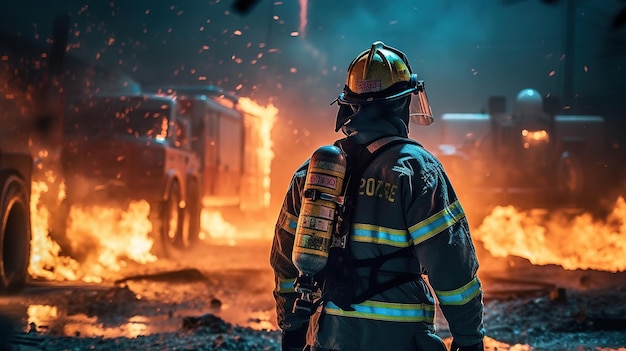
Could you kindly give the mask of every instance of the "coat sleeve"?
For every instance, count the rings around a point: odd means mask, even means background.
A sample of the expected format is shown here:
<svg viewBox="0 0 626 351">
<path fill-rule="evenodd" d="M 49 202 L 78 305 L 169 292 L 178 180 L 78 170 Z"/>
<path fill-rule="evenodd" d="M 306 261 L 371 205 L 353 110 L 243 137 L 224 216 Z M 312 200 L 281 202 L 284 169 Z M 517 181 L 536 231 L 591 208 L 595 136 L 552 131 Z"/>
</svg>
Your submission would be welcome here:
<svg viewBox="0 0 626 351">
<path fill-rule="evenodd" d="M 301 193 L 303 189 L 308 165 L 308 161 L 294 173 L 285 196 L 276 224 L 270 256 L 270 264 L 275 274 L 275 287 L 273 293 L 276 303 L 277 321 L 280 328 L 285 332 L 297 330 L 304 326 L 308 323 L 308 319 L 304 319 L 298 315 L 292 313 L 294 302 L 300 295 L 294 290 L 294 283 L 299 273 L 292 261 L 292 251 L 294 243 L 296 229 L 301 203 Z"/>
<path fill-rule="evenodd" d="M 439 161 L 427 152 L 424 157 L 416 160 L 415 169 L 419 169 L 420 177 L 413 177 L 405 200 L 407 215 L 410 224 L 409 231 L 415 247 L 416 255 L 429 282 L 435 293 L 442 311 L 448 323 L 455 342 L 462 346 L 473 345 L 482 341 L 484 336 L 482 288 L 477 272 L 479 266 L 465 213 L 445 172 Z"/>
</svg>

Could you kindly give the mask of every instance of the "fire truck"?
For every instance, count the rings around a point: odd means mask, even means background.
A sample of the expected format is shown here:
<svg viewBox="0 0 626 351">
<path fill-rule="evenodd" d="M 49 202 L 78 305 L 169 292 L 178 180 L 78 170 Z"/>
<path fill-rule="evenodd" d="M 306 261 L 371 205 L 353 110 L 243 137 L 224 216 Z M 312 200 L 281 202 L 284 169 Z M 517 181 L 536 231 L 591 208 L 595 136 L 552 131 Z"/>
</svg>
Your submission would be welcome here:
<svg viewBox="0 0 626 351">
<path fill-rule="evenodd" d="M 66 185 L 65 213 L 73 206 L 101 204 L 117 207 L 138 200 L 146 200 L 150 205 L 150 218 L 157 243 L 155 253 L 165 256 L 170 255 L 172 250 L 189 248 L 199 238 L 203 208 L 212 206 L 223 210 L 228 207 L 247 210 L 264 208 L 262 182 L 263 177 L 258 166 L 258 130 L 257 117 L 242 112 L 237 106 L 237 97 L 221 93 L 199 94 L 180 96 L 139 92 L 135 94 L 122 94 L 91 96 L 74 100 L 69 103 L 64 123 L 63 144 L 60 158 Z M 211 92 L 218 92 L 219 88 L 212 88 Z"/>
<path fill-rule="evenodd" d="M 544 99 L 535 89 L 524 89 L 518 93 L 512 112 L 507 112 L 506 98 L 502 96 L 489 97 L 487 113 L 446 113 L 441 116 L 441 139 L 435 150 L 462 198 L 472 206 L 487 206 L 495 204 L 512 204 L 524 207 L 563 206 L 567 207 L 594 208 L 603 194 L 608 181 L 610 165 L 607 156 L 605 121 L 601 115 L 561 115 L 558 99 Z"/>
</svg>

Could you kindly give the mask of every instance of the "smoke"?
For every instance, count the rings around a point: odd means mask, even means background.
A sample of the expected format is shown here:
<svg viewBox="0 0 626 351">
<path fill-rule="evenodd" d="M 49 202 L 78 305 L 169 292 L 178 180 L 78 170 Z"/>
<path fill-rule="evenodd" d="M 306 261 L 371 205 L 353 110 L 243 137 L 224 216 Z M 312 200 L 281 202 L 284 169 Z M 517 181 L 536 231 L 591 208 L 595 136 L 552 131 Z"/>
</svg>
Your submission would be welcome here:
<svg viewBox="0 0 626 351">
<path fill-rule="evenodd" d="M 341 92 L 349 62 L 374 41 L 381 40 L 404 51 L 418 76 L 424 80 L 436 122 L 428 128 L 412 127 L 412 136 L 428 145 L 436 145 L 440 115 L 449 112 L 480 112 L 490 95 L 505 95 L 510 103 L 522 88 L 534 88 L 544 95 L 562 95 L 564 76 L 564 2 L 549 6 L 538 0 L 503 1 L 495 0 L 448 0 L 435 2 L 403 0 L 383 4 L 379 1 L 259 1 L 248 12 L 238 13 L 232 9 L 232 2 L 177 0 L 168 2 L 72 0 L 59 4 L 38 0 L 6 1 L 0 14 L 2 29 L 43 45 L 51 38 L 53 16 L 61 12 L 70 16 L 70 29 L 67 54 L 73 58 L 123 72 L 141 85 L 214 84 L 265 104 L 271 100 L 280 111 L 273 137 L 277 138 L 275 163 L 281 166 L 280 172 L 290 173 L 318 146 L 342 136 L 332 132 L 337 108 L 329 103 Z M 574 92 L 587 113 L 620 114 L 618 103 L 626 97 L 626 92 L 621 82 L 625 80 L 623 31 L 610 31 L 611 17 L 621 8 L 618 1 L 581 2 L 577 3 Z M 285 188 L 288 176 L 278 182 L 277 192 Z M 613 130 L 624 129 L 620 121 Z"/>
</svg>

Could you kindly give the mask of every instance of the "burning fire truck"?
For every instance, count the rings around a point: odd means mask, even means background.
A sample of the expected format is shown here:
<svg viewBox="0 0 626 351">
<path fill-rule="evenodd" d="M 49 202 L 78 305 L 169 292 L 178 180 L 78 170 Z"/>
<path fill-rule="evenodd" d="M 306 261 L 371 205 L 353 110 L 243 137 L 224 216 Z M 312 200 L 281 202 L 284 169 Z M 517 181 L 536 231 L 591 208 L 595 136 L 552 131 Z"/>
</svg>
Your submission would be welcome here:
<svg viewBox="0 0 626 351">
<path fill-rule="evenodd" d="M 268 205 L 263 159 L 259 159 L 262 138 L 261 117 L 245 111 L 239 105 L 239 98 L 223 93 L 219 88 L 211 87 L 203 93 L 174 96 L 162 94 L 145 93 L 93 96 L 74 100 L 69 103 L 64 123 L 63 142 L 60 160 L 65 179 L 66 199 L 63 206 L 66 219 L 72 206 L 106 205 L 118 207 L 131 201 L 146 200 L 150 205 L 150 219 L 153 225 L 153 235 L 156 240 L 155 253 L 167 256 L 174 249 L 183 249 L 190 246 L 198 239 L 201 228 L 202 209 L 211 207 L 220 209 L 233 208 L 249 211 L 265 209 Z"/>
<path fill-rule="evenodd" d="M 474 206 L 501 204 L 513 204 L 525 207 L 562 206 L 587 208 L 595 206 L 607 184 L 608 170 L 607 152 L 605 142 L 605 121 L 602 116 L 590 115 L 558 115 L 558 99 L 544 99 L 535 89 L 525 89 L 518 93 L 513 113 L 506 113 L 506 97 L 496 96 L 489 98 L 488 113 L 449 113 L 441 115 L 442 135 L 436 151 L 462 197 L 467 197 L 466 201 Z"/>
</svg>

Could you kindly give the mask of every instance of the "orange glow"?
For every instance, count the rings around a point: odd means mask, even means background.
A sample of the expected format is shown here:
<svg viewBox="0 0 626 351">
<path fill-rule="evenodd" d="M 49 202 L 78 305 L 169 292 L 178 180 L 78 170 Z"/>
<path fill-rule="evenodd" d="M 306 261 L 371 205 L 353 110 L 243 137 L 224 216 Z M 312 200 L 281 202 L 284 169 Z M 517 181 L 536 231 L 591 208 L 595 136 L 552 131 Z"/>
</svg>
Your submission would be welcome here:
<svg viewBox="0 0 626 351">
<path fill-rule="evenodd" d="M 40 200 L 42 193 L 48 192 L 48 186 L 43 182 L 33 182 L 31 193 L 31 225 L 32 229 L 31 250 L 31 255 L 29 269 L 30 276 L 42 277 L 49 280 L 77 280 L 80 267 L 78 262 L 66 256 L 60 256 L 61 249 L 57 242 L 51 239 L 48 235 L 48 231 L 50 214 L 47 208 L 40 204 Z"/>
<path fill-rule="evenodd" d="M 168 126 L 168 121 L 167 117 L 163 116 L 162 118 L 161 127 L 161 132 L 154 138 L 159 141 L 163 141 L 165 140 L 167 136 Z"/>
<path fill-rule="evenodd" d="M 523 135 L 524 140 L 535 141 L 549 142 L 549 135 L 546 130 L 530 131 L 524 129 L 521 131 L 522 137 Z"/>
<path fill-rule="evenodd" d="M 262 106 L 251 99 L 243 97 L 238 100 L 238 106 L 248 115 L 256 116 L 259 119 L 258 132 L 259 143 L 257 153 L 259 161 L 260 172 L 263 176 L 262 183 L 263 192 L 262 196 L 263 200 L 263 207 L 269 206 L 270 200 L 270 186 L 271 180 L 270 176 L 271 170 L 271 164 L 274 154 L 272 147 L 271 133 L 277 118 L 278 110 L 272 103 L 266 106 Z"/>
<path fill-rule="evenodd" d="M 41 277 L 48 280 L 69 281 L 101 282 L 105 272 L 116 272 L 126 265 L 128 260 L 143 264 L 155 261 L 156 257 L 150 253 L 153 243 L 149 236 L 152 226 L 148 219 L 149 205 L 144 201 L 130 203 L 126 211 L 119 209 L 102 207 L 84 208 L 71 208 L 70 213 L 71 224 L 66 231 L 73 250 L 86 256 L 84 262 L 80 262 L 70 257 L 62 255 L 60 245 L 50 237 L 48 231 L 50 219 L 50 211 L 40 202 L 42 194 L 48 192 L 48 186 L 43 182 L 33 182 L 31 196 L 32 246 L 29 274 L 35 277 Z"/>
<path fill-rule="evenodd" d="M 520 212 L 511 206 L 497 207 L 488 215 L 474 233 L 474 238 L 482 242 L 486 250 L 496 257 L 505 257 L 511 255 L 526 258 L 533 264 L 542 265 L 555 264 L 569 270 L 590 269 L 614 272 L 626 271 L 626 202 L 622 196 L 617 201 L 613 210 L 604 222 L 597 221 L 589 214 L 576 215 L 572 218 L 565 213 L 556 211 L 548 215 L 544 212 L 536 211 Z"/>
<path fill-rule="evenodd" d="M 224 220 L 220 212 L 203 209 L 201 216 L 201 231 L 199 235 L 200 239 L 205 240 L 209 239 L 220 242 L 222 241 L 233 247 L 236 243 L 237 232 L 234 226 Z"/>
<path fill-rule="evenodd" d="M 96 245 L 94 257 L 90 257 L 91 268 L 86 272 L 98 272 L 103 270 L 118 271 L 126 264 L 127 259 L 143 264 L 156 261 L 156 257 L 150 253 L 154 241 L 149 236 L 152 229 L 152 225 L 148 218 L 150 207 L 146 201 L 130 202 L 126 212 L 120 209 L 97 206 L 86 208 L 72 208 L 70 213 L 71 225 L 68 229 L 68 237 L 71 241 L 74 250 L 79 251 L 85 245 Z"/>
<path fill-rule="evenodd" d="M 52 170 L 45 169 L 42 162 L 38 174 L 45 176 L 43 181 L 33 181 L 31 195 L 32 246 L 29 272 L 31 276 L 53 281 L 82 281 L 96 283 L 115 278 L 115 274 L 131 263 L 145 264 L 156 261 L 157 257 L 151 253 L 154 243 L 151 236 L 152 224 L 148 217 L 150 210 L 148 202 L 144 201 L 131 202 L 126 209 L 110 206 L 72 206 L 69 210 L 69 220 L 65 235 L 65 247 L 60 245 L 49 231 L 53 222 L 52 209 L 45 199 L 56 199 L 56 204 L 61 204 L 65 198 L 65 185 Z M 243 114 L 246 125 L 253 134 L 246 142 L 246 157 L 249 162 L 244 177 L 248 177 L 242 185 L 242 207 L 243 211 L 267 209 L 270 202 L 271 163 L 274 156 L 271 135 L 278 111 L 272 103 L 263 106 L 248 98 L 240 98 L 236 106 Z M 202 209 L 200 238 L 235 245 L 237 240 L 255 238 L 261 238 L 266 231 L 252 230 L 243 238 L 233 225 L 224 220 L 220 212 L 213 207 Z M 162 131 L 164 136 L 167 130 L 167 119 L 162 118 Z M 37 155 L 48 160 L 48 152 L 44 150 Z M 64 250 L 72 251 L 70 257 Z"/>
</svg>

